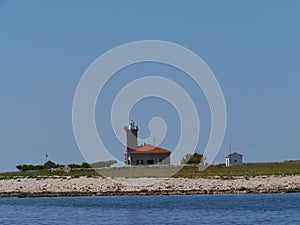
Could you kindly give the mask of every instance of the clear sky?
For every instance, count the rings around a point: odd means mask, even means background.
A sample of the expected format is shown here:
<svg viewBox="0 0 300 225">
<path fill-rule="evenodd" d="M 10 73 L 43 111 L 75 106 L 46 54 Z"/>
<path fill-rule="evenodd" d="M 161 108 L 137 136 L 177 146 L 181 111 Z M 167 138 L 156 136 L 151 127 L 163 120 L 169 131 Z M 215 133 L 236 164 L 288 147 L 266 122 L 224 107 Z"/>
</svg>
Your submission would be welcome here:
<svg viewBox="0 0 300 225">
<path fill-rule="evenodd" d="M 151 39 L 163 40 L 177 43 L 190 49 L 202 57 L 214 72 L 222 88 L 226 101 L 228 116 L 227 134 L 220 152 L 215 161 L 224 163 L 224 157 L 228 152 L 228 145 L 232 144 L 232 150 L 243 153 L 246 162 L 265 161 L 282 161 L 286 159 L 300 159 L 300 118 L 299 114 L 300 78 L 300 2 L 295 0 L 283 1 L 268 0 L 262 1 L 214 1 L 38 1 L 0 1 L 0 153 L 0 171 L 14 170 L 16 165 L 25 163 L 38 164 L 45 162 L 44 154 L 48 153 L 50 159 L 58 163 L 80 163 L 84 161 L 76 145 L 72 129 L 72 105 L 75 89 L 86 68 L 98 57 L 110 49 L 128 42 Z M 200 120 L 203 125 L 198 149 L 200 153 L 206 145 L 210 126 L 209 109 L 201 91 L 181 72 L 168 66 L 151 63 L 131 66 L 115 74 L 98 99 L 96 119 L 100 135 L 104 137 L 106 145 L 113 149 L 114 155 L 122 160 L 124 148 L 114 136 L 110 123 L 109 110 L 117 90 L 132 80 L 146 74 L 157 74 L 172 79 L 186 89 L 193 98 L 198 98 L 196 105 L 200 112 Z M 159 99 L 153 98 L 141 101 L 132 111 L 132 116 L 139 125 L 141 137 L 149 136 L 148 123 L 153 116 L 160 116 L 165 119 L 169 131 L 161 147 L 173 149 L 179 136 L 178 116 L 171 105 Z"/>
</svg>

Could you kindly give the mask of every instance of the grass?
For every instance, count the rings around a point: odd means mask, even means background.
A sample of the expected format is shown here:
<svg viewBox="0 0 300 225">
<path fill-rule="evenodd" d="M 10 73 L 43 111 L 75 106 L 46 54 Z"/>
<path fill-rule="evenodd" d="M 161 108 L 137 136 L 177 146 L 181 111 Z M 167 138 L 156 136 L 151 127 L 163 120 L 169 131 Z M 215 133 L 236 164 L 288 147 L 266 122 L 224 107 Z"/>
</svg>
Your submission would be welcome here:
<svg viewBox="0 0 300 225">
<path fill-rule="evenodd" d="M 250 177 L 260 176 L 283 175 L 300 175 L 300 163 L 284 162 L 279 163 L 251 163 L 233 167 L 226 167 L 223 165 L 210 166 L 205 170 L 200 172 L 198 168 L 184 168 L 178 171 L 177 168 L 168 167 L 164 168 L 158 167 L 128 167 L 119 169 L 113 168 L 97 172 L 93 170 L 73 170 L 67 174 L 62 171 L 52 172 L 44 170 L 35 171 L 15 172 L 0 173 L 0 179 L 18 179 L 23 177 L 39 179 L 38 180 L 50 177 L 59 179 L 62 178 L 76 178 L 84 176 L 89 177 L 99 177 L 103 176 L 108 177 L 123 177 L 127 178 L 142 177 L 170 177 L 195 178 L 213 178 L 218 177 L 221 179 L 229 179 L 236 176 L 244 176 L 246 179 Z"/>
<path fill-rule="evenodd" d="M 238 176 L 251 177 L 260 176 L 283 175 L 300 175 L 300 163 L 282 162 L 278 163 L 254 163 L 244 164 L 240 166 L 230 167 L 225 167 L 225 165 L 210 166 L 204 171 L 199 171 L 198 168 L 185 168 L 176 173 L 173 177 L 178 177 L 193 178 L 202 177 L 206 178 L 219 176 L 222 179 L 231 178 L 229 177 Z"/>
<path fill-rule="evenodd" d="M 129 178 L 148 177 L 170 177 L 175 174 L 178 170 L 178 168 L 174 167 L 146 167 L 140 166 L 142 167 L 127 167 L 120 169 L 116 169 L 114 168 L 107 170 L 100 171 L 100 174 L 106 177 L 118 177 Z"/>
<path fill-rule="evenodd" d="M 101 175 L 95 171 L 93 170 L 73 170 L 69 173 L 66 173 L 62 171 L 52 172 L 45 170 L 37 170 L 35 171 L 13 172 L 0 173 L 0 180 L 6 179 L 10 179 L 27 178 L 34 178 L 39 180 L 51 177 L 52 178 L 66 178 L 70 177 L 72 178 L 76 178 L 84 176 L 91 177 L 101 177 Z"/>
</svg>

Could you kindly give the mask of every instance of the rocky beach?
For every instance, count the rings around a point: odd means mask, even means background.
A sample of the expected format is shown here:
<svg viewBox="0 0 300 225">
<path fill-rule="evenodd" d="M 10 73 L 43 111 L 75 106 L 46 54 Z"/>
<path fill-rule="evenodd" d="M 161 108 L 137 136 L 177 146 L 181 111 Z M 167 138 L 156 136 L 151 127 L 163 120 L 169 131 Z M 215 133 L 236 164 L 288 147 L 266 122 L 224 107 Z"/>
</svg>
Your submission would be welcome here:
<svg viewBox="0 0 300 225">
<path fill-rule="evenodd" d="M 45 197 L 68 196 L 108 196 L 143 195 L 175 195 L 208 194 L 239 194 L 262 193 L 283 193 L 300 192 L 300 176 L 260 176 L 249 178 L 239 177 L 235 177 L 228 179 L 212 178 L 208 179 L 200 178 L 193 179 L 181 178 L 136 178 L 132 179 L 124 178 L 79 177 L 79 178 L 64 177 L 58 177 L 36 178 L 22 178 L 6 179 L 0 180 L 0 197 Z"/>
</svg>

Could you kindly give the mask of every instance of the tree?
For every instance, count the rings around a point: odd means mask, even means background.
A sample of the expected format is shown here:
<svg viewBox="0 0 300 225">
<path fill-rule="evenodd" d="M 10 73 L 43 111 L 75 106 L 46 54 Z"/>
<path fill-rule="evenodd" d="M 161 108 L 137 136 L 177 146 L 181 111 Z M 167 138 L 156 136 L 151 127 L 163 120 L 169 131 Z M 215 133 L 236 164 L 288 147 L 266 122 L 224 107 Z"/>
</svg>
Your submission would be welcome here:
<svg viewBox="0 0 300 225">
<path fill-rule="evenodd" d="M 182 160 L 184 164 L 202 163 L 202 164 L 204 163 L 204 159 L 203 154 L 195 153 L 193 154 L 186 154 L 186 155 Z"/>
<path fill-rule="evenodd" d="M 91 168 L 91 167 L 88 163 L 84 162 L 83 162 L 81 166 L 81 168 Z"/>
</svg>

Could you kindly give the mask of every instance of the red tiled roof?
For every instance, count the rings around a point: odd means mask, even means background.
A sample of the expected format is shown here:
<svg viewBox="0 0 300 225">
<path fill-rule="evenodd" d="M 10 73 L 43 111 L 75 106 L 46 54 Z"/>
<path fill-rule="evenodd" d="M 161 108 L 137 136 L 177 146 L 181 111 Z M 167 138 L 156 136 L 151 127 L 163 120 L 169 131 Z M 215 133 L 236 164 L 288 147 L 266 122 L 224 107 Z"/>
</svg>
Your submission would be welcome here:
<svg viewBox="0 0 300 225">
<path fill-rule="evenodd" d="M 155 146 L 149 144 L 145 144 L 147 145 L 137 148 L 139 149 L 133 150 L 131 150 L 129 151 L 130 155 L 132 153 L 171 153 L 171 151 Z"/>
</svg>

